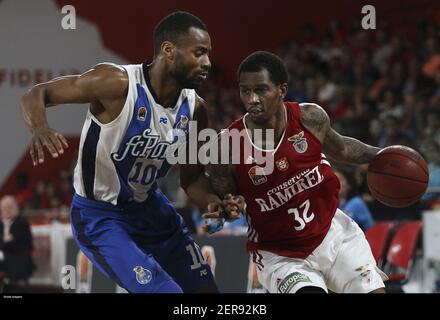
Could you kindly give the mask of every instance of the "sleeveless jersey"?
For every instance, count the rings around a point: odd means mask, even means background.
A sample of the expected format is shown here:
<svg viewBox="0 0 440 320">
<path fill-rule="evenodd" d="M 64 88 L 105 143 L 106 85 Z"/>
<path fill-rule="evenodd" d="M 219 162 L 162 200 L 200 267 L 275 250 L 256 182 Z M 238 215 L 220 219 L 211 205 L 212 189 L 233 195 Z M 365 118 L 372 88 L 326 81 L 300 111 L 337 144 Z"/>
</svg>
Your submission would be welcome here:
<svg viewBox="0 0 440 320">
<path fill-rule="evenodd" d="M 247 204 L 247 217 L 249 225 L 247 249 L 251 251 L 258 250 L 266 250 L 282 256 L 297 258 L 306 258 L 322 241 L 329 229 L 338 205 L 339 181 L 322 151 L 322 143 L 309 131 L 301 123 L 300 118 L 301 110 L 298 103 L 285 103 L 285 112 L 287 121 L 284 134 L 275 149 L 271 151 L 264 151 L 262 155 L 272 154 L 275 168 L 271 174 L 263 174 L 255 169 L 259 166 L 249 161 L 242 161 L 234 168 L 238 193 L 244 196 Z M 245 119 L 246 115 L 232 123 L 229 129 L 246 129 Z M 251 145 L 254 153 L 257 148 L 246 134 L 245 138 Z"/>
<path fill-rule="evenodd" d="M 142 202 L 148 198 L 149 192 L 157 187 L 156 180 L 166 175 L 171 166 L 166 160 L 166 155 L 173 143 L 180 143 L 176 136 L 183 132 L 188 135 L 189 127 L 189 121 L 192 120 L 195 106 L 195 91 L 191 89 L 183 89 L 175 106 L 171 108 L 165 108 L 156 102 L 149 80 L 147 70 L 148 66 L 145 64 L 121 66 L 127 71 L 129 82 L 127 98 L 120 114 L 110 123 L 102 124 L 88 111 L 81 135 L 78 159 L 74 174 L 74 187 L 77 194 L 92 200 L 103 201 L 118 205 L 133 201 Z"/>
</svg>

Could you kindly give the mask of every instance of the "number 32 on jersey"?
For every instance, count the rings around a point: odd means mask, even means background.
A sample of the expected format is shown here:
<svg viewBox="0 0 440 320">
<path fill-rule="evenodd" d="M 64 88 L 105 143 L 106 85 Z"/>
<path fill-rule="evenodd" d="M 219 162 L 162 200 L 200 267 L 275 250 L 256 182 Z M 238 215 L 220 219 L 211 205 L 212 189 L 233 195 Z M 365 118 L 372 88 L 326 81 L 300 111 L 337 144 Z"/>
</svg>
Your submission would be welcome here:
<svg viewBox="0 0 440 320">
<path fill-rule="evenodd" d="M 288 210 L 288 213 L 293 215 L 294 219 L 297 224 L 293 227 L 296 231 L 300 231 L 304 229 L 306 226 L 306 224 L 313 220 L 315 216 L 316 215 L 312 212 L 309 213 L 310 203 L 309 199 L 307 200 L 301 204 L 298 208 L 292 208 Z"/>
</svg>

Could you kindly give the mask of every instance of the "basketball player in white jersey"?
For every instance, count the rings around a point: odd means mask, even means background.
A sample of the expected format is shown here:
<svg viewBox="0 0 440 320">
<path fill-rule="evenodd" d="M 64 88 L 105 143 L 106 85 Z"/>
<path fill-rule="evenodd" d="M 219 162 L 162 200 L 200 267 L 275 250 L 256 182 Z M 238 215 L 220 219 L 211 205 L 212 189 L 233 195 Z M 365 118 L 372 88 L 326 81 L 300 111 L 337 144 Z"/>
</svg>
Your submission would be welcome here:
<svg viewBox="0 0 440 320">
<path fill-rule="evenodd" d="M 137 65 L 120 66 L 107 63 L 99 64 L 83 74 L 63 77 L 35 86 L 24 95 L 21 101 L 22 115 L 32 134 L 31 155 L 34 165 L 44 162 L 44 147 L 54 157 L 58 157 L 68 145 L 66 139 L 59 133 L 50 128 L 46 118 L 45 108 L 52 105 L 71 103 L 91 103 L 81 135 L 79 154 L 74 176 L 75 193 L 71 209 L 71 221 L 74 238 L 83 252 L 102 273 L 130 292 L 154 293 L 159 292 L 177 293 L 182 292 L 218 292 L 212 274 L 198 247 L 190 236 L 183 220 L 172 205 L 157 188 L 156 180 L 166 175 L 171 165 L 166 161 L 166 150 L 179 139 L 172 134 L 177 128 L 188 134 L 189 120 L 197 120 L 199 131 L 207 126 L 207 115 L 204 102 L 194 91 L 206 78 L 211 65 L 208 54 L 211 50 L 211 41 L 205 24 L 195 16 L 185 12 L 175 12 L 162 20 L 155 28 L 154 37 L 155 54 L 153 61 Z M 192 202 L 205 209 L 210 202 L 222 202 L 212 191 L 200 165 L 182 165 L 181 170 L 181 184 Z M 242 209 L 243 203 L 229 197 L 223 203 L 236 214 Z"/>
</svg>

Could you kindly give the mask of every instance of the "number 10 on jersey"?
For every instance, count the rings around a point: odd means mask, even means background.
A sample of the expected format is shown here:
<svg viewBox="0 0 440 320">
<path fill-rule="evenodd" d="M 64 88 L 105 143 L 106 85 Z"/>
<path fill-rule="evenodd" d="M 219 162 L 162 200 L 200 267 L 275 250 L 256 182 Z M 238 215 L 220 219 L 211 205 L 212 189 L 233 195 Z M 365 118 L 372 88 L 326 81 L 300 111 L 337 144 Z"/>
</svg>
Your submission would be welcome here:
<svg viewBox="0 0 440 320">
<path fill-rule="evenodd" d="M 157 170 L 156 166 L 151 164 L 147 165 L 145 165 L 141 162 L 139 162 L 135 164 L 135 171 L 133 175 L 129 178 L 129 182 L 140 184 L 146 186 L 150 184 L 155 181 Z"/>
</svg>

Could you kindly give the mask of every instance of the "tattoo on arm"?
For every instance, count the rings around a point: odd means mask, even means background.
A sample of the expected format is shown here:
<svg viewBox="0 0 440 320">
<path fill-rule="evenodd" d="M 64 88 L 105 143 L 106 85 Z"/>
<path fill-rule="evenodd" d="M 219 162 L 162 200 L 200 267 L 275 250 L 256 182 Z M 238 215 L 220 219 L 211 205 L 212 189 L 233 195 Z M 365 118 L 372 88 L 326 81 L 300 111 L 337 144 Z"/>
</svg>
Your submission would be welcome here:
<svg viewBox="0 0 440 320">
<path fill-rule="evenodd" d="M 354 138 L 343 136 L 341 135 L 331 128 L 330 118 L 325 111 L 319 105 L 308 103 L 303 103 L 301 106 L 301 121 L 304 126 L 317 136 L 316 137 L 322 141 L 324 148 L 324 152 L 331 158 L 337 161 L 352 164 L 358 164 L 369 163 L 374 157 L 380 149 L 366 144 Z"/>
<path fill-rule="evenodd" d="M 308 103 L 302 103 L 301 106 L 302 110 L 301 111 L 301 120 L 302 124 L 307 126 L 307 129 L 312 129 L 317 132 L 320 132 L 327 129 L 329 125 L 330 120 L 326 112 L 321 107 L 316 104 Z"/>
<path fill-rule="evenodd" d="M 330 126 L 330 121 L 329 117 L 325 111 L 317 104 L 305 103 L 300 104 L 301 108 L 301 123 L 315 135 L 319 140 L 323 139 Z"/>
<path fill-rule="evenodd" d="M 374 147 L 364 143 L 354 138 L 343 136 L 338 133 L 334 130 L 330 128 L 326 136 L 324 144 L 324 152 L 336 161 L 354 164 L 360 164 L 369 163 L 374 157 L 381 148 Z"/>
</svg>

